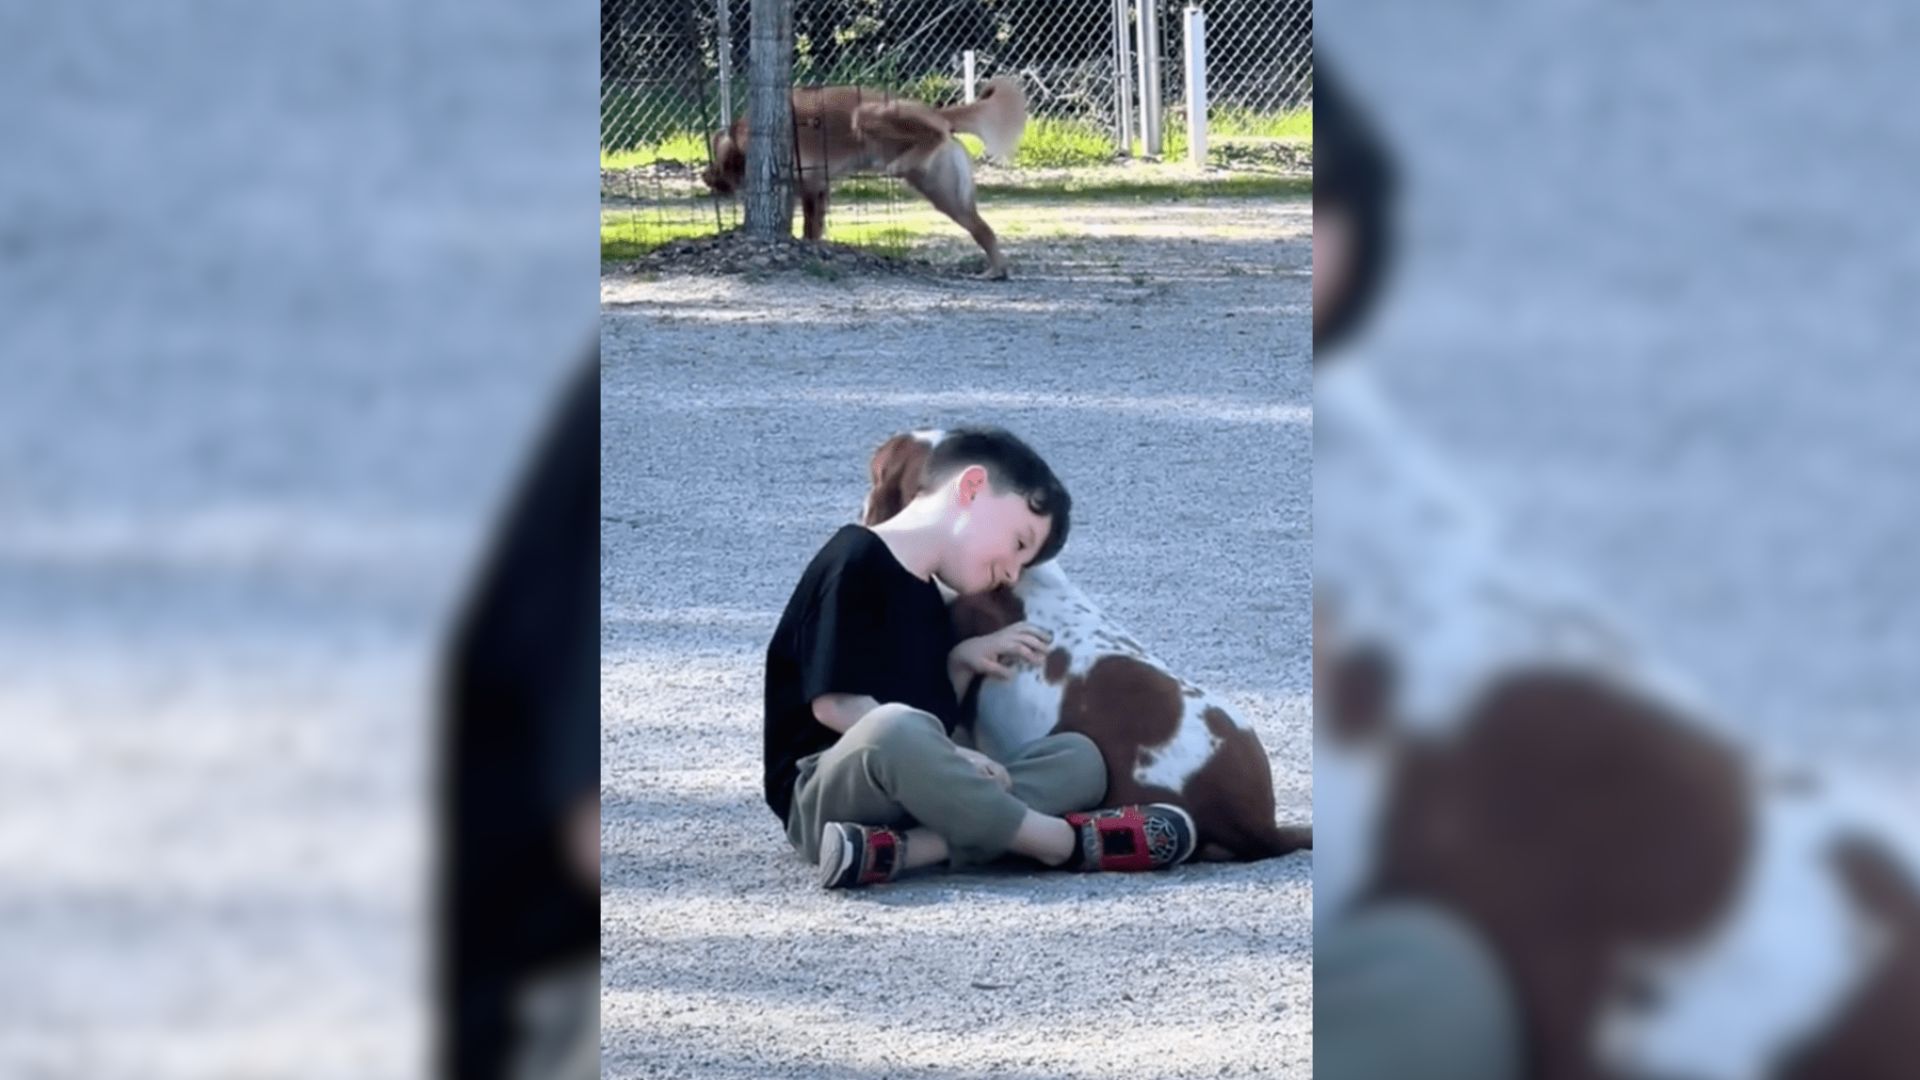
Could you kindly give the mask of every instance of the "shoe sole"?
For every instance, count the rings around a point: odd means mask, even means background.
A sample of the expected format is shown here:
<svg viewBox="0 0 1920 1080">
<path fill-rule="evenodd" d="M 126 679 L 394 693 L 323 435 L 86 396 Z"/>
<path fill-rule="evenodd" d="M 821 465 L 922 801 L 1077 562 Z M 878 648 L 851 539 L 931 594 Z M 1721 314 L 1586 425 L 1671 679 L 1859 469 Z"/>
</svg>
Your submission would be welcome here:
<svg viewBox="0 0 1920 1080">
<path fill-rule="evenodd" d="M 1151 804 L 1158 809 L 1171 811 L 1179 816 L 1185 826 L 1186 843 L 1183 851 L 1162 869 L 1184 864 L 1194 855 L 1198 848 L 1198 836 L 1197 827 L 1190 813 L 1175 804 Z"/>
<path fill-rule="evenodd" d="M 837 879 L 843 876 L 847 868 L 858 857 L 849 830 L 839 823 L 830 823 L 824 828 L 820 849 L 817 869 L 819 886 L 828 889 L 835 888 Z"/>
</svg>

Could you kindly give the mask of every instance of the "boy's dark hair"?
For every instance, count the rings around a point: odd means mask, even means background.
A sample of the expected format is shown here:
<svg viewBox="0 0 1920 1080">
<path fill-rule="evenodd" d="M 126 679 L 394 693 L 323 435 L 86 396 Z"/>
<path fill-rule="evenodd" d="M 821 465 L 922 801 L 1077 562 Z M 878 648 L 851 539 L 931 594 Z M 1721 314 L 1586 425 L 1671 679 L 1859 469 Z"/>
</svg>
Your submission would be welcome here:
<svg viewBox="0 0 1920 1080">
<path fill-rule="evenodd" d="M 1330 311 L 1314 313 L 1314 363 L 1320 363 L 1322 351 L 1348 335 L 1368 311 L 1382 283 L 1391 251 L 1391 210 L 1395 185 L 1393 169 L 1371 125 L 1360 115 L 1324 62 L 1315 71 L 1314 100 L 1314 206 L 1341 209 L 1350 218 L 1354 237 L 1349 276 Z"/>
<path fill-rule="evenodd" d="M 971 464 L 986 468 L 991 488 L 997 493 L 1022 495 L 1033 512 L 1051 519 L 1048 535 L 1029 565 L 1038 565 L 1056 556 L 1065 544 L 1070 531 L 1071 496 L 1045 461 L 1021 439 L 999 427 L 973 426 L 948 430 L 931 452 L 924 469 L 922 491 L 934 489 Z"/>
</svg>

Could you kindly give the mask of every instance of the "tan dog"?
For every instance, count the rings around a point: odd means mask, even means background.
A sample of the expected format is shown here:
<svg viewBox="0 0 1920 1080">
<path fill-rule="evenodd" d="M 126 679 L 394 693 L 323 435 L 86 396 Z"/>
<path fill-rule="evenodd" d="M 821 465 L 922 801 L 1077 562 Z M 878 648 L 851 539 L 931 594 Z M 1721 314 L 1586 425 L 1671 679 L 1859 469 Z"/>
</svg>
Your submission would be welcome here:
<svg viewBox="0 0 1920 1080">
<path fill-rule="evenodd" d="M 1026 126 L 1026 104 L 1018 81 L 1002 75 L 988 82 L 975 102 L 941 109 L 861 87 L 796 88 L 791 94 L 797 162 L 796 194 L 803 206 L 805 239 L 822 239 L 832 180 L 862 171 L 899 176 L 939 210 L 967 230 L 987 255 L 988 267 L 982 277 L 1002 280 L 1008 273 L 994 233 L 977 212 L 970 156 L 954 134 L 965 133 L 981 137 L 990 156 L 1009 161 Z M 744 115 L 713 141 L 713 159 L 701 178 L 718 195 L 731 195 L 744 185 L 748 131 Z"/>
</svg>

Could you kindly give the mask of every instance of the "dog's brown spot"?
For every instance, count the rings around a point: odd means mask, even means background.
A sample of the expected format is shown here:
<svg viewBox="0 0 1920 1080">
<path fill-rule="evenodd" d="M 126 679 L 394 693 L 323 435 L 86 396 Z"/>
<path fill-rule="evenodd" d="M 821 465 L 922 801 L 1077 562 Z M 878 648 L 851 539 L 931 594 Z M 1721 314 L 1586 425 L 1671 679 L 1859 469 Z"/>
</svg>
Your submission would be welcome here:
<svg viewBox="0 0 1920 1080">
<path fill-rule="evenodd" d="M 1026 614 L 1024 602 L 1009 589 L 1003 587 L 986 592 L 958 597 L 950 606 L 949 613 L 957 640 L 985 636 L 1024 619 Z"/>
<path fill-rule="evenodd" d="M 1044 676 L 1047 682 L 1056 684 L 1065 678 L 1073 657 L 1069 650 L 1063 647 L 1057 647 L 1050 652 L 1045 661 Z"/>
<path fill-rule="evenodd" d="M 925 477 L 925 468 L 932 451 L 931 445 L 909 434 L 901 434 L 889 438 L 876 450 L 870 462 L 871 485 L 863 523 L 870 526 L 881 523 L 895 516 L 921 492 Z"/>
<path fill-rule="evenodd" d="M 1298 826 L 1276 826 L 1272 776 L 1266 752 L 1253 731 L 1240 727 L 1218 706 L 1206 708 L 1201 717 L 1217 745 L 1206 763 L 1190 777 L 1182 793 L 1184 805 L 1194 817 L 1201 841 L 1218 845 L 1240 860 L 1272 857 L 1311 847 L 1311 828 Z"/>
<path fill-rule="evenodd" d="M 1622 949 L 1682 943 L 1709 929 L 1725 910 L 1750 850 L 1753 830 L 1748 776 L 1731 748 L 1619 686 L 1575 672 L 1536 671 L 1513 675 L 1496 686 L 1470 711 L 1461 728 L 1443 740 L 1406 740 L 1383 825 L 1376 895 L 1426 899 L 1458 912 L 1485 934 L 1508 972 L 1527 1018 L 1528 1076 L 1590 1079 L 1596 1017 Z"/>
<path fill-rule="evenodd" d="M 1108 770 L 1109 784 L 1104 805 L 1115 806 L 1138 802 L 1178 801 L 1174 791 L 1138 783 L 1133 776 L 1142 749 L 1163 744 L 1173 736 L 1181 720 L 1182 706 L 1176 680 L 1159 669 L 1131 657 L 1105 656 L 1097 659 L 1083 675 L 1068 680 L 1063 694 L 1061 716 L 1052 733 L 1077 732 L 1088 736 L 1100 749 Z"/>
<path fill-rule="evenodd" d="M 1804 1044 L 1781 1074 L 1784 1080 L 1886 1080 L 1913 1075 L 1914 1021 L 1920 1014 L 1920 891 L 1885 852 L 1864 839 L 1847 839 L 1836 845 L 1833 860 L 1856 908 L 1889 934 L 1890 950 L 1831 1027 Z"/>
<path fill-rule="evenodd" d="M 1063 696 L 1061 721 L 1053 731 L 1076 731 L 1090 737 L 1100 749 L 1110 774 L 1104 807 L 1159 800 L 1184 806 L 1193 814 L 1202 844 L 1217 844 L 1241 859 L 1258 859 L 1311 847 L 1311 828 L 1275 826 L 1271 773 L 1265 752 L 1253 732 L 1235 725 L 1227 714 L 1215 707 L 1202 717 L 1217 746 L 1208 761 L 1190 777 L 1181 792 L 1135 781 L 1133 771 L 1157 760 L 1153 749 L 1171 740 L 1182 721 L 1183 708 L 1178 681 L 1160 669 L 1130 656 L 1103 656 L 1084 675 L 1070 680 Z"/>
</svg>

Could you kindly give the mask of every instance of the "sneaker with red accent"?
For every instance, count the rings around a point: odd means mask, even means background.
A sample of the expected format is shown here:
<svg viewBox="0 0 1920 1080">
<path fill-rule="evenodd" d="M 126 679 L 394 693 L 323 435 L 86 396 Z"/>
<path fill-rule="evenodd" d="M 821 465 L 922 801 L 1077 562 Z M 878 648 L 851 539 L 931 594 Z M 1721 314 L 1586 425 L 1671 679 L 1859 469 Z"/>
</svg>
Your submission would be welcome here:
<svg viewBox="0 0 1920 1080">
<path fill-rule="evenodd" d="M 1197 831 L 1191 816 L 1182 808 L 1169 804 L 1147 804 L 1063 815 L 1076 832 L 1076 851 L 1067 864 L 1072 869 L 1108 871 L 1144 871 L 1168 868 L 1186 861 L 1197 848 Z"/>
<path fill-rule="evenodd" d="M 891 828 L 832 822 L 824 827 L 819 852 L 819 881 L 822 887 L 831 889 L 864 886 L 893 880 L 904 866 L 906 844 L 903 832 Z"/>
</svg>

